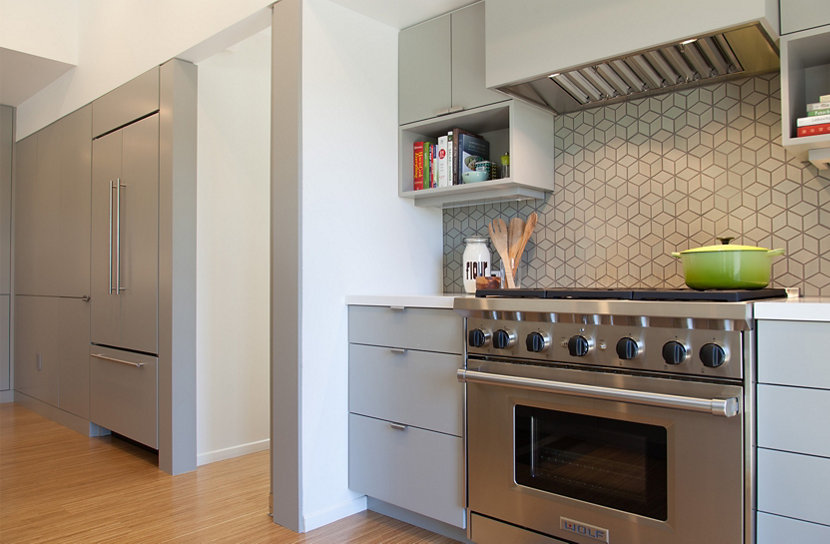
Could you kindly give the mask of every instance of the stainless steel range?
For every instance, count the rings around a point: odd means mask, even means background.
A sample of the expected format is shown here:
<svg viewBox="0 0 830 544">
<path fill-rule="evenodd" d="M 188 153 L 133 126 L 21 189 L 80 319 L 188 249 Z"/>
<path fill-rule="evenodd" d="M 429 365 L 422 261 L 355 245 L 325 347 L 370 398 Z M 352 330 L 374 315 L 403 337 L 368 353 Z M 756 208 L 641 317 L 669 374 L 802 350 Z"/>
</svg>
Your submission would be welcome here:
<svg viewBox="0 0 830 544">
<path fill-rule="evenodd" d="M 474 298 L 456 298 L 455 309 L 466 317 L 466 365 L 457 375 L 466 384 L 469 538 L 479 544 L 501 543 L 734 544 L 753 542 L 752 489 L 754 426 L 752 419 L 754 339 L 751 299 L 785 295 L 783 290 L 700 292 L 685 290 L 530 290 L 486 290 Z"/>
</svg>

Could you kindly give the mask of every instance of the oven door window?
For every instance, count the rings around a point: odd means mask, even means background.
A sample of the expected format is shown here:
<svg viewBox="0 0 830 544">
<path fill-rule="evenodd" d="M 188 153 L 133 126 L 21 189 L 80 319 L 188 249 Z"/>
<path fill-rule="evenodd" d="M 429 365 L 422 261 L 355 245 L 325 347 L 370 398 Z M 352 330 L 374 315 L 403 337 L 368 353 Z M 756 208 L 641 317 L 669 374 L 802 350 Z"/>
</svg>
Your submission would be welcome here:
<svg viewBox="0 0 830 544">
<path fill-rule="evenodd" d="M 667 432 L 664 427 L 518 405 L 515 410 L 515 481 L 521 485 L 591 503 L 663 521 L 667 520 Z"/>
</svg>

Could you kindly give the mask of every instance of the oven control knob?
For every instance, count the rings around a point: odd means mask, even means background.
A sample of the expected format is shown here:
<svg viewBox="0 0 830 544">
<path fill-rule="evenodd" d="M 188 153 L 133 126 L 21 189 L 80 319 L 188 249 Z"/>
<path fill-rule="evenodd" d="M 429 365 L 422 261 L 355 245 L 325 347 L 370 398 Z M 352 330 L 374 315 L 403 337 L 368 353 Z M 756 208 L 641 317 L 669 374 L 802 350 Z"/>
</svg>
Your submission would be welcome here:
<svg viewBox="0 0 830 544">
<path fill-rule="evenodd" d="M 665 362 L 670 365 L 678 365 L 685 361 L 687 357 L 687 349 L 682 343 L 675 341 L 669 341 L 662 347 L 662 355 Z"/>
<path fill-rule="evenodd" d="M 468 332 L 468 346 L 476 348 L 483 347 L 489 341 L 490 337 L 489 332 L 486 332 L 481 329 L 474 329 Z"/>
<path fill-rule="evenodd" d="M 719 367 L 726 362 L 726 353 L 722 347 L 714 343 L 707 343 L 702 346 L 699 354 L 702 362 L 706 367 L 715 368 Z"/>
<path fill-rule="evenodd" d="M 568 351 L 571 356 L 580 357 L 584 356 L 588 353 L 589 349 L 589 344 L 588 340 L 584 337 L 580 335 L 573 335 L 568 341 Z"/>
<path fill-rule="evenodd" d="M 619 340 L 616 345 L 616 352 L 619 358 L 625 360 L 631 360 L 638 354 L 639 348 L 637 341 L 630 337 L 624 337 Z"/>
<path fill-rule="evenodd" d="M 512 334 L 507 331 L 503 329 L 498 329 L 500 330 L 495 331 L 493 338 L 493 346 L 498 349 L 506 349 L 510 347 L 514 344 L 516 339 L 515 334 Z"/>
<path fill-rule="evenodd" d="M 550 345 L 550 338 L 538 332 L 531 332 L 526 338 L 526 346 L 528 351 L 537 353 L 546 350 Z"/>
</svg>

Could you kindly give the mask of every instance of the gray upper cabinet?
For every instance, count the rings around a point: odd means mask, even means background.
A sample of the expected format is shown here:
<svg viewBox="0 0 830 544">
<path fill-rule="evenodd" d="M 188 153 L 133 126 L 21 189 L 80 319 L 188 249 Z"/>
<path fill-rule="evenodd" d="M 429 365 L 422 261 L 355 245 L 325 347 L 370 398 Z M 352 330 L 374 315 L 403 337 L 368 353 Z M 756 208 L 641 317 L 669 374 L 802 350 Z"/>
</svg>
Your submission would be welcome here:
<svg viewBox="0 0 830 544">
<path fill-rule="evenodd" d="M 402 30 L 399 36 L 399 123 L 404 124 L 507 100 L 505 95 L 485 88 L 484 81 L 484 2 L 479 3 Z"/>
<path fill-rule="evenodd" d="M 159 115 L 152 116 L 96 139 L 93 144 L 92 219 L 92 270 L 91 274 L 92 310 L 91 338 L 93 343 L 157 354 L 159 200 Z"/>
<path fill-rule="evenodd" d="M 135 120 L 159 110 L 159 91 L 160 73 L 159 68 L 155 67 L 94 101 L 93 106 L 93 136 L 96 137 L 126 125 Z"/>
<path fill-rule="evenodd" d="M 781 0 L 780 5 L 780 14 L 781 34 L 786 34 L 830 24 L 830 3 L 825 0 Z"/>
<path fill-rule="evenodd" d="M 89 294 L 89 266 L 90 252 L 89 241 L 90 207 L 89 199 L 91 164 L 91 107 L 87 106 L 67 116 L 19 142 L 16 147 L 15 208 L 15 288 L 16 294 L 62 296 L 83 296 Z"/>
</svg>

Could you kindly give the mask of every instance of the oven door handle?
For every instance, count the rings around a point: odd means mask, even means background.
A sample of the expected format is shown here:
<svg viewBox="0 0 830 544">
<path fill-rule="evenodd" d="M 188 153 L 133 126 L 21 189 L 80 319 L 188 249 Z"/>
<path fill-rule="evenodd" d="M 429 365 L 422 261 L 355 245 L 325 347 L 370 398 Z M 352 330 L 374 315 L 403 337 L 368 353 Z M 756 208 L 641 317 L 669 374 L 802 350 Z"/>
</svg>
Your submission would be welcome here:
<svg viewBox="0 0 830 544">
<path fill-rule="evenodd" d="M 538 391 L 561 393 L 567 395 L 669 408 L 708 413 L 716 416 L 733 417 L 739 413 L 739 399 L 734 397 L 722 399 L 716 398 L 710 399 L 690 397 L 668 394 L 621 389 L 532 378 L 504 375 L 465 369 L 458 369 L 457 376 L 459 382 L 494 385 Z"/>
</svg>

